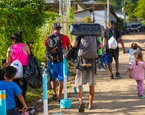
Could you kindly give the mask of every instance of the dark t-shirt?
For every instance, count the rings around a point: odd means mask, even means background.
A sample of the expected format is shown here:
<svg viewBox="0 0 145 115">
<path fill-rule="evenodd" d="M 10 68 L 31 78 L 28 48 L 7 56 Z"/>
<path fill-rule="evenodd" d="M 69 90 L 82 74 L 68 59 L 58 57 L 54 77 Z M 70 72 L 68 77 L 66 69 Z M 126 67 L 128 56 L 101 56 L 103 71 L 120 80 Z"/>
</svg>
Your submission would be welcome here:
<svg viewBox="0 0 145 115">
<path fill-rule="evenodd" d="M 110 28 L 109 28 L 105 30 L 104 33 L 103 37 L 106 38 L 106 46 L 108 50 L 108 41 L 113 35 L 114 37 L 118 43 L 119 41 L 119 39 L 121 36 L 120 32 L 116 29 Z"/>
</svg>

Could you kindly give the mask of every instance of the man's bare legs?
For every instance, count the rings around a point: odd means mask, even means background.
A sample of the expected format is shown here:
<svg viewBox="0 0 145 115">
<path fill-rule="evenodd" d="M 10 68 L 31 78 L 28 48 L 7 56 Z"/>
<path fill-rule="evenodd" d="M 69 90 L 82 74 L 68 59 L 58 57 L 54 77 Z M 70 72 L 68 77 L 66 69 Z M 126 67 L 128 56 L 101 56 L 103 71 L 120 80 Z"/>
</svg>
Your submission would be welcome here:
<svg viewBox="0 0 145 115">
<path fill-rule="evenodd" d="M 109 63 L 109 70 L 111 76 L 113 74 L 112 69 L 112 63 Z"/>
<path fill-rule="evenodd" d="M 120 72 L 119 71 L 119 63 L 118 60 L 115 64 L 116 68 L 116 73 Z"/>
<path fill-rule="evenodd" d="M 59 82 L 58 91 L 58 95 L 57 100 L 59 101 L 61 98 L 63 87 L 63 82 L 61 81 L 57 81 Z"/>
<path fill-rule="evenodd" d="M 61 99 L 61 95 L 62 95 L 63 83 L 62 81 L 58 81 L 59 82 L 59 86 L 58 86 L 58 96 L 56 91 L 56 79 L 55 79 L 51 81 L 51 86 L 54 93 L 52 94 L 56 96 L 56 100 L 58 100 L 59 101 Z M 55 98 L 55 97 L 54 97 Z M 55 100 L 55 99 L 54 100 Z"/>
<path fill-rule="evenodd" d="M 90 85 L 92 86 L 89 86 L 89 105 L 88 105 L 90 109 L 93 105 L 94 96 L 95 90 L 94 89 L 94 85 Z"/>
<path fill-rule="evenodd" d="M 82 113 L 83 112 L 85 111 L 85 104 L 83 103 L 82 94 L 82 86 L 77 86 L 77 89 L 79 101 L 79 106 L 78 111 Z"/>
<path fill-rule="evenodd" d="M 53 95 L 57 95 L 56 90 L 56 79 L 52 79 L 54 80 L 51 80 L 51 87 L 53 91 Z"/>
<path fill-rule="evenodd" d="M 82 86 L 77 86 L 77 89 L 79 101 L 80 103 L 83 102 L 82 97 Z"/>
</svg>

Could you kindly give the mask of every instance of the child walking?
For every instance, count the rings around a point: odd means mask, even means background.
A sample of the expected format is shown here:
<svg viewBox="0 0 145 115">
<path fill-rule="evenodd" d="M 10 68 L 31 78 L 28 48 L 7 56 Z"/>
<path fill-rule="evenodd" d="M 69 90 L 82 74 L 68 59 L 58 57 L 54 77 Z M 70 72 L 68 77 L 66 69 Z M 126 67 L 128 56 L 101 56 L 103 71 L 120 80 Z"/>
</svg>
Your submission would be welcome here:
<svg viewBox="0 0 145 115">
<path fill-rule="evenodd" d="M 127 53 L 129 54 L 129 65 L 131 65 L 134 61 L 134 53 L 136 52 L 140 52 L 144 50 L 139 46 L 138 47 L 137 43 L 132 43 L 131 46 L 131 48 L 127 49 L 126 52 Z"/>
<path fill-rule="evenodd" d="M 13 79 L 17 71 L 17 69 L 12 66 L 9 66 L 5 68 L 4 73 L 5 71 L 4 76 L 4 78 L 5 80 L 0 81 L 0 90 L 5 90 L 6 92 L 6 103 L 7 111 L 7 115 L 19 115 L 19 114 L 16 108 L 15 97 L 16 96 L 18 96 L 19 99 L 23 105 L 23 111 L 24 113 L 27 109 L 27 107 L 23 97 L 21 93 L 22 93 L 21 89 L 20 88 L 17 84 L 13 82 Z"/>
<path fill-rule="evenodd" d="M 128 72 L 132 72 L 133 78 L 136 82 L 137 84 L 137 89 L 139 98 L 145 98 L 145 96 L 143 94 L 143 87 L 144 77 L 145 63 L 143 60 L 143 54 L 140 52 L 135 52 L 134 54 L 134 58 L 135 60 L 127 70 L 126 73 Z"/>
</svg>

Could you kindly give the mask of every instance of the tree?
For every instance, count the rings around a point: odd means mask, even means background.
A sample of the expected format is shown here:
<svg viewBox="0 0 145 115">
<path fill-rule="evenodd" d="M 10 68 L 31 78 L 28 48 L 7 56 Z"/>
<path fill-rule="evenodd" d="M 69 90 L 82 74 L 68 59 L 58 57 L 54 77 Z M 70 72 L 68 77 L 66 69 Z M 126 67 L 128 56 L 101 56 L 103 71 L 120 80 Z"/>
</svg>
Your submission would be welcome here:
<svg viewBox="0 0 145 115">
<path fill-rule="evenodd" d="M 23 42 L 30 41 L 34 41 L 33 52 L 38 59 L 42 61 L 43 60 L 44 52 L 44 48 L 43 43 L 45 39 L 47 34 L 51 31 L 51 26 L 54 21 L 56 21 L 56 19 L 60 17 L 59 15 L 53 12 L 44 11 L 45 3 L 44 5 L 44 0 L 2 0 L 2 2 L 0 2 L 0 40 L 1 38 L 0 47 L 0 53 L 1 51 L 0 59 L 1 59 L 5 58 L 7 50 L 7 48 L 11 45 L 10 36 L 14 33 L 19 31 L 17 30 L 22 30 L 23 32 Z"/>
<path fill-rule="evenodd" d="M 125 11 L 126 15 L 130 18 L 127 20 L 132 21 L 136 21 L 137 19 L 134 12 L 135 12 L 136 4 L 129 4 L 125 6 Z"/>
<path fill-rule="evenodd" d="M 137 6 L 135 10 L 135 14 L 139 19 L 144 20 L 145 20 L 145 0 L 139 0 L 137 4 Z"/>
</svg>

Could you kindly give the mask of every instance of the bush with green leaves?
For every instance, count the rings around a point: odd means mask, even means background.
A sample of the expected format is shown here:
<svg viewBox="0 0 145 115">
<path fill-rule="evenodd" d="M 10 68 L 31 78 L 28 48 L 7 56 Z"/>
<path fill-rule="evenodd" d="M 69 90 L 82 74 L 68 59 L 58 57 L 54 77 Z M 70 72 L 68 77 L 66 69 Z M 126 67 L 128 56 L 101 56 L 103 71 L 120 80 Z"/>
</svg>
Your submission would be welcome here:
<svg viewBox="0 0 145 115">
<path fill-rule="evenodd" d="M 45 6 L 44 0 L 4 0 L 0 1 L 0 41 L 1 39 L 0 46 L 0 53 L 1 51 L 0 60 L 7 57 L 6 56 L 6 53 L 8 48 L 11 44 L 10 36 L 14 33 L 19 31 L 17 30 L 22 30 L 23 32 L 23 42 L 25 43 L 28 41 L 34 41 L 34 44 L 32 50 L 35 55 L 38 59 L 39 61 L 43 61 L 44 53 L 45 50 L 44 43 L 45 40 L 47 35 L 51 32 L 51 26 L 56 20 L 57 19 L 61 17 L 57 14 L 58 13 L 46 11 L 44 10 Z"/>
</svg>

